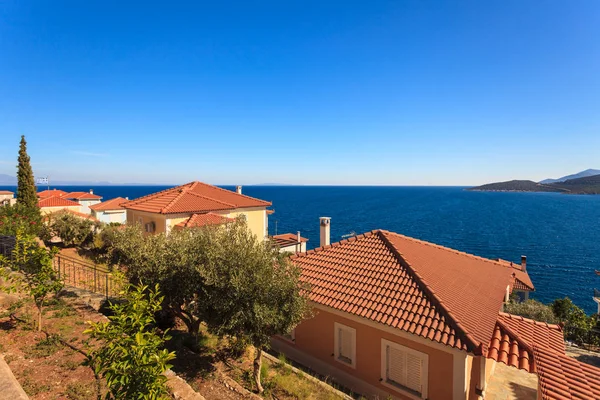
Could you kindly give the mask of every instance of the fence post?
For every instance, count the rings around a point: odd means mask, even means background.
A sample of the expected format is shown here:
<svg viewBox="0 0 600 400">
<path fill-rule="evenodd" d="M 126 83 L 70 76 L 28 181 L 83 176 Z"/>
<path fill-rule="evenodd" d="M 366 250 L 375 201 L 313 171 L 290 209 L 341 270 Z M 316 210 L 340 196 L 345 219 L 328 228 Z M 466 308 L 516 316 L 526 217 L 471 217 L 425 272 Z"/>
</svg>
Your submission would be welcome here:
<svg viewBox="0 0 600 400">
<path fill-rule="evenodd" d="M 94 291 L 96 294 L 97 290 L 97 269 L 95 265 L 94 267 Z"/>
<path fill-rule="evenodd" d="M 109 293 L 109 289 L 108 284 L 109 286 L 109 280 L 108 273 L 105 273 L 105 288 L 106 298 L 108 301 Z"/>
</svg>

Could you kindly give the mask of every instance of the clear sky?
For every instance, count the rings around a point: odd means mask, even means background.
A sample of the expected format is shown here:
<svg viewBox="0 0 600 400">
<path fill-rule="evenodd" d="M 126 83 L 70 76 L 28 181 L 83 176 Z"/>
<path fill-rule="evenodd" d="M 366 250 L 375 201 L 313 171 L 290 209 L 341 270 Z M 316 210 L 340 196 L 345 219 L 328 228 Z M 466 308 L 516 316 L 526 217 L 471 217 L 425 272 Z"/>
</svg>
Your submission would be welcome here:
<svg viewBox="0 0 600 400">
<path fill-rule="evenodd" d="M 0 173 L 14 174 L 20 134 L 26 135 L 35 173 L 59 179 L 170 183 L 198 180 L 219 184 L 283 183 L 322 184 L 466 185 L 518 178 L 538 180 L 600 167 L 600 1 L 504 1 L 324 1 L 204 1 L 188 2 L 36 1 L 4 0 L 0 2 Z"/>
</svg>

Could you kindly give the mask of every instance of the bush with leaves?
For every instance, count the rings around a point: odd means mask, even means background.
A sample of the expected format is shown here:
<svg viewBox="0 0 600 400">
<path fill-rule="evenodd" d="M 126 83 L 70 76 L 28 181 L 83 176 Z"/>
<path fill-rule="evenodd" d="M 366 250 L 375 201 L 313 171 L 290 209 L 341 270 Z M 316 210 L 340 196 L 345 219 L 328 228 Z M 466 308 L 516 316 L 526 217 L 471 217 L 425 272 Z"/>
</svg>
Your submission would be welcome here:
<svg viewBox="0 0 600 400">
<path fill-rule="evenodd" d="M 0 260 L 2 267 L 0 270 L 5 281 L 10 283 L 5 289 L 10 292 L 21 291 L 29 295 L 33 300 L 38 312 L 38 330 L 42 331 L 42 313 L 45 300 L 52 294 L 57 293 L 64 287 L 64 283 L 53 268 L 52 263 L 53 258 L 56 253 L 55 249 L 50 250 L 39 246 L 34 238 L 19 231 L 16 236 L 16 243 L 13 253 L 12 261 L 4 258 Z"/>
<path fill-rule="evenodd" d="M 81 218 L 73 214 L 66 211 L 60 211 L 49 215 L 47 223 L 51 234 L 51 236 L 56 236 L 61 239 L 65 246 L 84 246 L 93 242 L 94 234 L 99 226 L 92 221 L 88 219 Z"/>
<path fill-rule="evenodd" d="M 18 230 L 28 235 L 37 236 L 42 226 L 42 219 L 39 208 L 37 206 L 31 207 L 18 203 L 13 205 L 1 206 L 0 209 L 0 235 L 16 236 Z"/>
<path fill-rule="evenodd" d="M 550 305 L 557 319 L 565 324 L 565 338 L 573 341 L 577 343 L 584 343 L 590 341 L 590 332 L 596 323 L 596 319 L 592 316 L 588 316 L 581 308 L 577 306 L 567 297 L 561 299 L 557 299 Z"/>
<path fill-rule="evenodd" d="M 175 358 L 175 354 L 164 349 L 164 342 L 170 338 L 165 333 L 159 334 L 155 327 L 154 314 L 161 309 L 162 298 L 157 285 L 152 290 L 148 286 L 140 285 L 138 286 L 128 286 L 125 294 L 125 302 L 109 306 L 113 313 L 109 318 L 109 322 L 89 323 L 91 327 L 84 332 L 93 338 L 103 341 L 103 345 L 91 354 L 91 363 L 97 374 L 101 374 L 106 379 L 108 388 L 106 399 L 169 399 L 164 372 L 172 366 L 167 363 Z"/>
<path fill-rule="evenodd" d="M 559 321 L 554 314 L 551 307 L 538 301 L 531 299 L 529 299 L 523 302 L 512 302 L 505 304 L 504 311 L 513 314 L 518 315 L 535 320 L 545 322 L 551 324 L 557 324 Z"/>
</svg>

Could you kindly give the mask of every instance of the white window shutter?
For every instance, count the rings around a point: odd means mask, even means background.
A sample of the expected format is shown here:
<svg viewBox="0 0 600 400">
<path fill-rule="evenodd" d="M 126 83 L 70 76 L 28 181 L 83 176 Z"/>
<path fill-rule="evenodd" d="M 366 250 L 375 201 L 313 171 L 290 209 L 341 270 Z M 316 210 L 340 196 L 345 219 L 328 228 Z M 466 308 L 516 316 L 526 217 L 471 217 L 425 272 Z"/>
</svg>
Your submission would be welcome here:
<svg viewBox="0 0 600 400">
<path fill-rule="evenodd" d="M 387 355 L 388 364 L 387 379 L 402 385 L 406 386 L 406 377 L 407 373 L 406 364 L 406 353 L 396 348 L 387 345 L 387 349 L 388 357 Z"/>
<path fill-rule="evenodd" d="M 422 361 L 421 357 L 408 353 L 406 355 L 407 379 L 405 386 L 414 391 L 421 393 L 422 391 Z"/>
<path fill-rule="evenodd" d="M 351 360 L 353 359 L 352 348 L 352 333 L 348 331 L 341 328 L 339 331 L 339 339 L 340 347 L 339 352 L 341 356 Z"/>
</svg>

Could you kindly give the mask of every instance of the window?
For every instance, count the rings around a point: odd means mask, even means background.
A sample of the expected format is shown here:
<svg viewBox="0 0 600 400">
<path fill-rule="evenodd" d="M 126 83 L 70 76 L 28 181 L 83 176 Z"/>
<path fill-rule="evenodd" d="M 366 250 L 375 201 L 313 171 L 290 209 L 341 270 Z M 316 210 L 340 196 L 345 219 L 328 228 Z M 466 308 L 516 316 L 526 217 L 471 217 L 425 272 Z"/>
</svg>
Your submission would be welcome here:
<svg viewBox="0 0 600 400">
<path fill-rule="evenodd" d="M 354 368 L 356 367 L 356 329 L 338 323 L 334 323 L 334 344 L 335 348 L 334 355 L 336 360 Z"/>
<path fill-rule="evenodd" d="M 414 398 L 427 398 L 428 360 L 428 355 L 393 342 L 382 339 L 381 369 L 382 383 L 387 386 L 402 392 L 410 394 Z"/>
<path fill-rule="evenodd" d="M 150 222 L 146 224 L 145 225 L 145 231 L 149 233 L 151 233 L 155 232 L 155 224 L 154 222 Z"/>
</svg>

